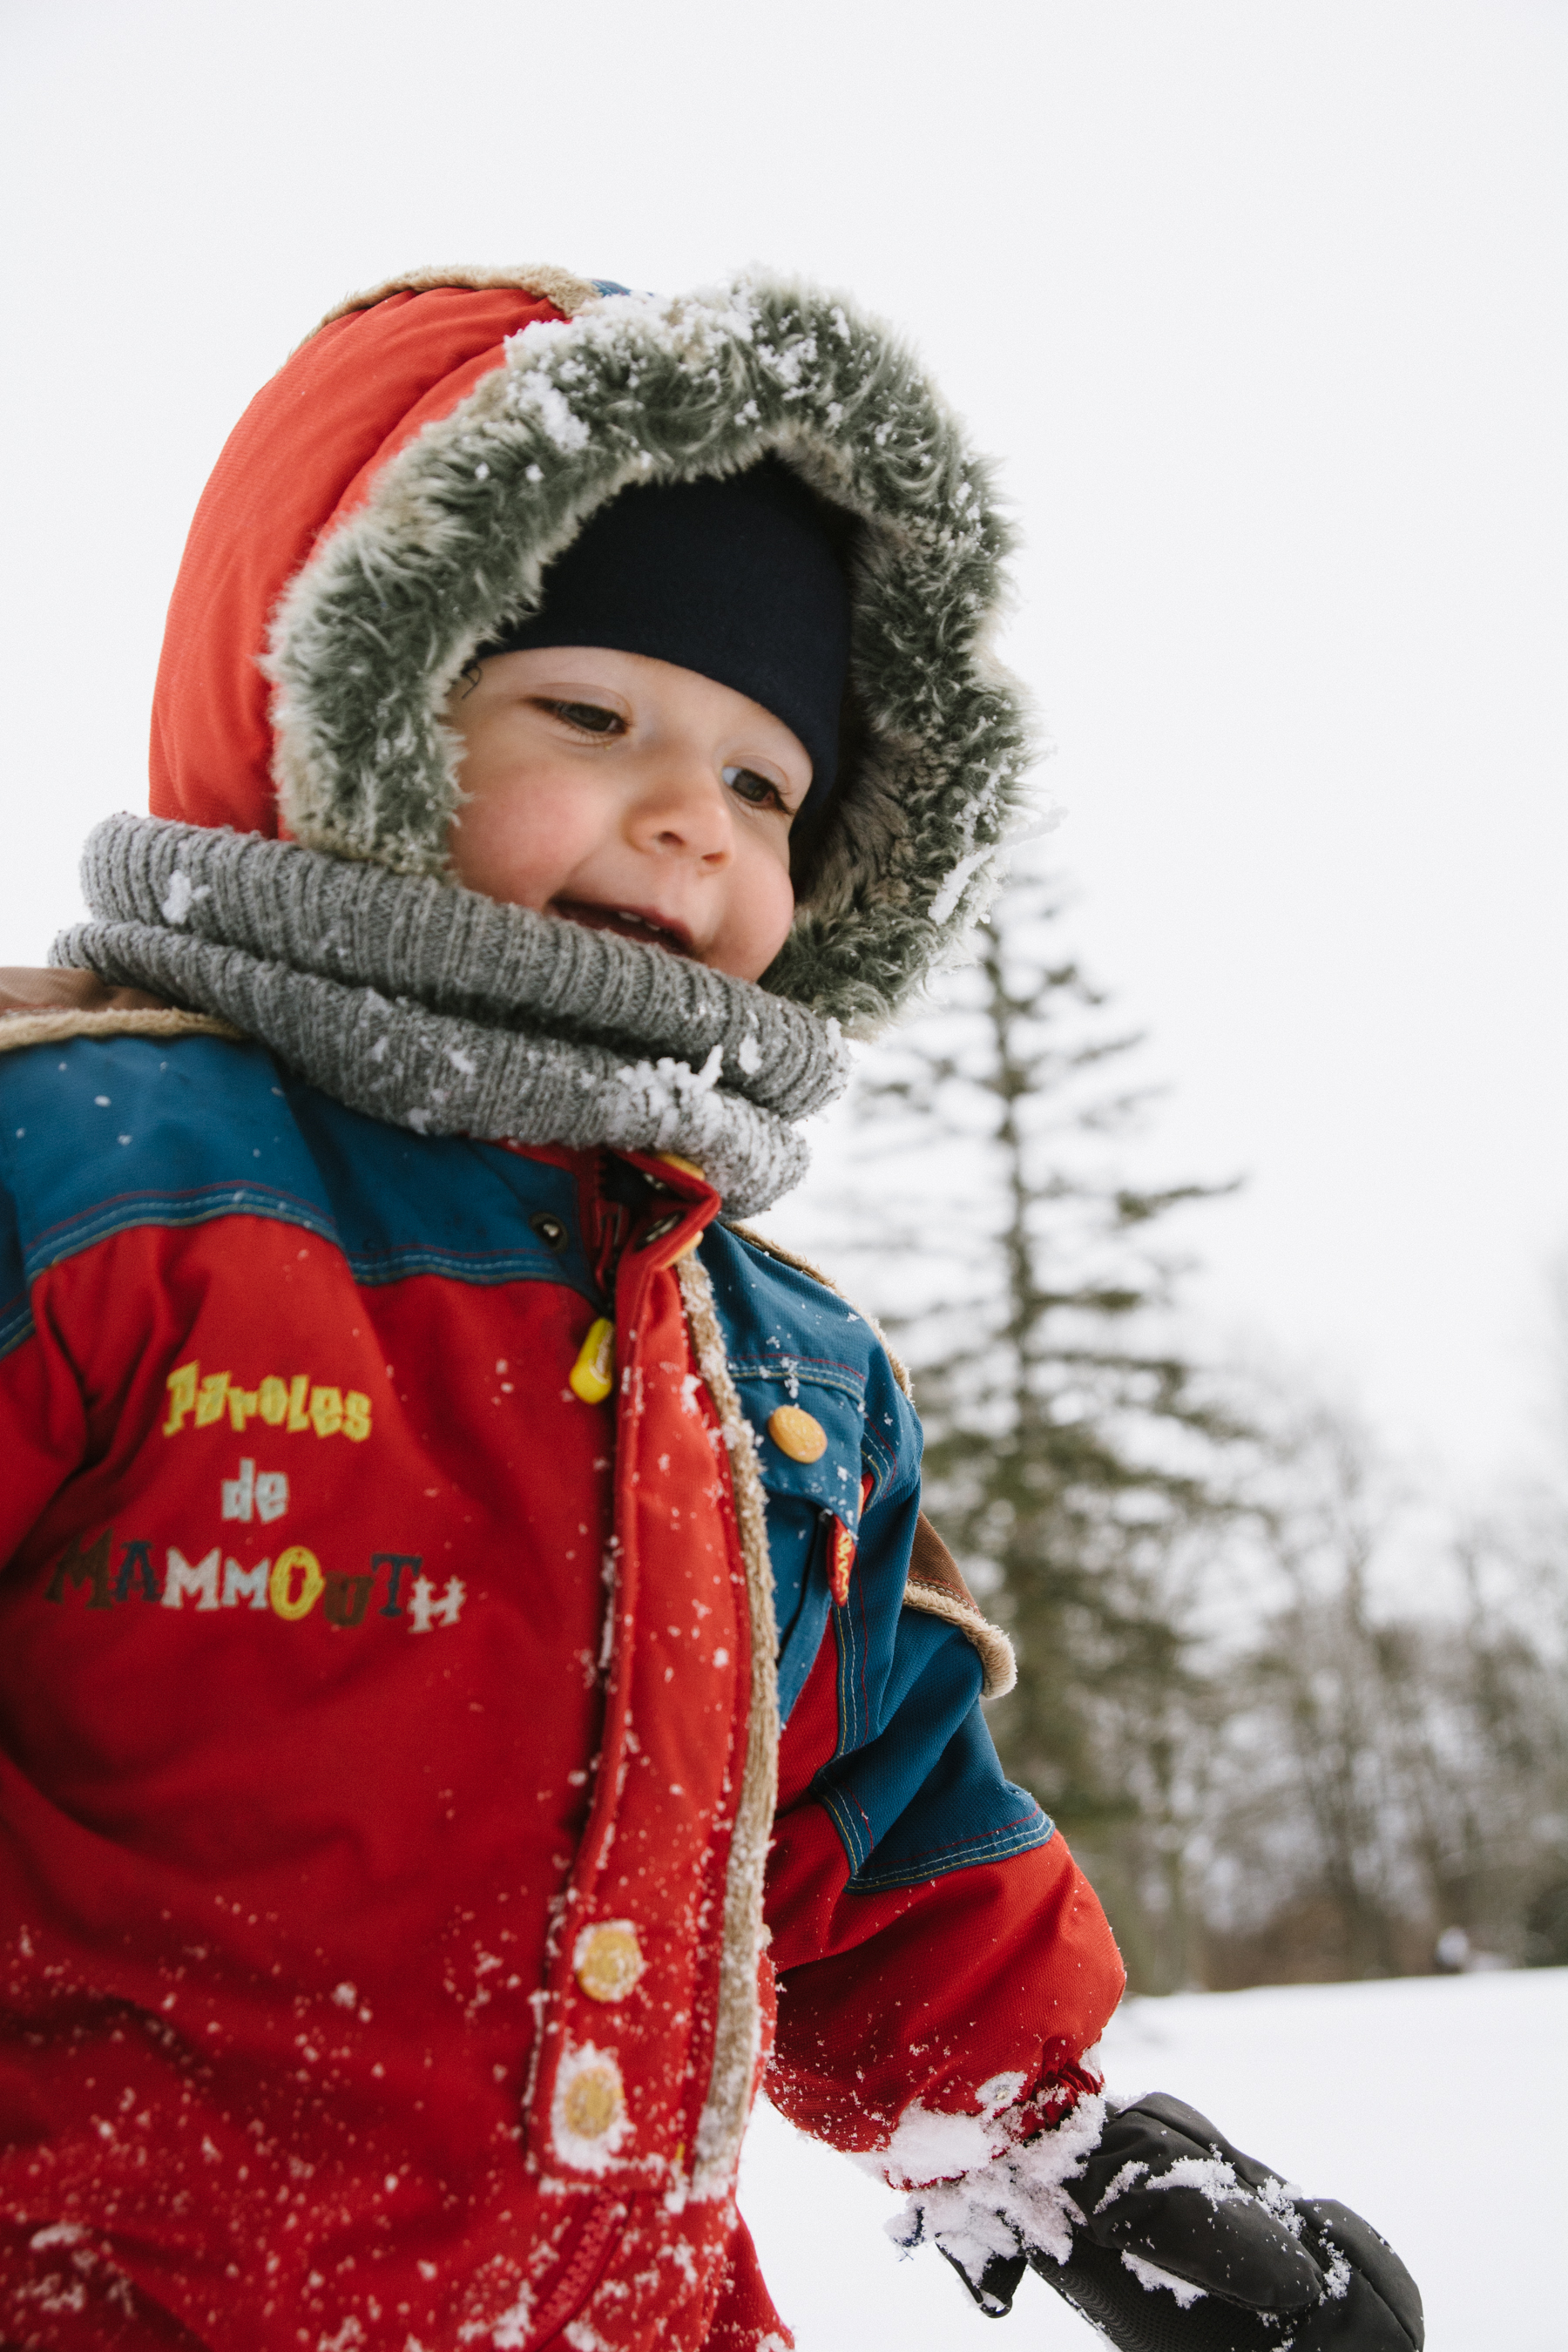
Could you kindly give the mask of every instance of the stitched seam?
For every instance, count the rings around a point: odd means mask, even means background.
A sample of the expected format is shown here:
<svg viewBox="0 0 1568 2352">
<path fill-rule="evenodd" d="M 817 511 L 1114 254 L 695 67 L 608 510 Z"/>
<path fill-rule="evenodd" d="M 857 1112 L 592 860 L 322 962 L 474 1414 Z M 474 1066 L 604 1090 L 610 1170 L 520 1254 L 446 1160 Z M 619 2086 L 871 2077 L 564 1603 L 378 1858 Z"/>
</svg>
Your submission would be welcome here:
<svg viewBox="0 0 1568 2352">
<path fill-rule="evenodd" d="M 125 1211 L 133 1212 L 137 1205 L 195 1203 L 219 1198 L 224 1203 L 250 1195 L 296 1206 L 301 1214 L 320 1219 L 323 1213 L 312 1203 L 279 1186 L 256 1184 L 252 1179 L 240 1177 L 169 1191 L 144 1188 L 122 1194 L 111 1194 L 90 1208 L 41 1228 L 31 1247 L 35 1250 L 47 1246 L 53 1236 L 71 1233 L 82 1221 Z"/>
<path fill-rule="evenodd" d="M 512 1282 L 529 1281 L 553 1283 L 596 1304 L 600 1296 L 586 1275 L 575 1281 L 564 1276 L 558 1265 L 540 1265 L 524 1259 L 498 1257 L 492 1265 L 478 1265 L 453 1259 L 441 1252 L 413 1247 L 372 1256 L 345 1251 L 342 1254 L 359 1286 L 385 1286 L 422 1275 L 435 1275 L 476 1286 L 500 1286 Z"/>
<path fill-rule="evenodd" d="M 838 1717 L 839 1742 L 836 1758 L 852 1752 L 859 1744 L 860 1723 L 857 1701 L 858 1630 L 850 1608 L 835 1605 L 833 1610 L 838 1660 Z"/>
<path fill-rule="evenodd" d="M 868 1448 L 874 1457 L 871 1466 L 875 1475 L 880 1473 L 871 1496 L 868 1498 L 867 1510 L 873 1502 L 882 1499 L 895 1482 L 899 1463 L 898 1452 L 868 1422 L 862 1421 L 862 1460 Z"/>
<path fill-rule="evenodd" d="M 840 1677 L 839 1756 L 854 1751 L 859 1745 L 858 1628 L 848 1605 L 840 1608 L 835 1603 L 835 1621 L 840 1633 L 839 1646 Z"/>
<path fill-rule="evenodd" d="M 25 1263 L 31 1279 L 120 1233 L 148 1225 L 184 1229 L 233 1215 L 255 1216 L 308 1230 L 338 1246 L 336 1227 L 319 1213 L 289 1204 L 290 1196 L 277 1192 L 251 1194 L 242 1186 L 230 1184 L 184 1195 L 122 1196 L 125 1201 L 145 1203 L 111 1210 L 108 1204 L 47 1229 L 25 1253 Z"/>
<path fill-rule="evenodd" d="M 868 1841 L 862 1846 L 860 1828 L 843 1792 L 829 1786 L 813 1792 L 829 1813 L 847 1853 L 852 1872 L 857 1871 L 873 1850 L 873 1843 Z"/>
<path fill-rule="evenodd" d="M 902 1868 L 930 1859 L 963 1851 L 995 1841 L 1007 1841 L 1026 1831 L 1032 1831 L 1043 1822 L 1049 1826 L 1049 1817 L 1032 1801 L 1026 1811 L 994 1828 L 973 1832 L 945 1842 L 935 1848 L 919 1849 L 905 1856 L 894 1867 Z"/>
<path fill-rule="evenodd" d="M 22 1306 L 0 1322 L 0 1360 L 35 1334 L 36 1327 L 28 1300 L 24 1299 Z"/>
<path fill-rule="evenodd" d="M 819 1359 L 792 1353 L 787 1366 L 775 1358 L 731 1360 L 732 1376 L 738 1379 L 758 1379 L 783 1385 L 796 1378 L 845 1391 L 863 1400 L 867 1383 L 865 1377 L 855 1372 L 854 1369 L 829 1359 Z"/>
<path fill-rule="evenodd" d="M 961 1870 L 1007 1860 L 1044 1845 L 1055 1833 L 1055 1824 L 1042 1813 L 1038 1823 L 980 1852 L 955 1851 L 952 1859 L 899 1867 L 865 1875 L 856 1873 L 846 1891 L 852 1894 L 871 1894 L 921 1883 Z"/>
<path fill-rule="evenodd" d="M 229 1215 L 255 1216 L 308 1230 L 336 1246 L 359 1286 L 382 1286 L 422 1274 L 442 1275 L 479 1286 L 495 1286 L 514 1281 L 552 1281 L 592 1300 L 596 1295 L 585 1279 L 575 1283 L 565 1276 L 559 1263 L 539 1263 L 521 1253 L 462 1254 L 418 1244 L 395 1245 L 384 1251 L 359 1252 L 342 1248 L 335 1224 L 289 1194 L 276 1191 L 257 1192 L 227 1184 L 185 1194 L 121 1196 L 111 1215 L 110 1203 L 48 1228 L 26 1252 L 26 1263 L 32 1278 L 124 1232 L 153 1226 L 181 1231 Z M 0 1352 L 8 1325 L 0 1320 Z"/>
</svg>

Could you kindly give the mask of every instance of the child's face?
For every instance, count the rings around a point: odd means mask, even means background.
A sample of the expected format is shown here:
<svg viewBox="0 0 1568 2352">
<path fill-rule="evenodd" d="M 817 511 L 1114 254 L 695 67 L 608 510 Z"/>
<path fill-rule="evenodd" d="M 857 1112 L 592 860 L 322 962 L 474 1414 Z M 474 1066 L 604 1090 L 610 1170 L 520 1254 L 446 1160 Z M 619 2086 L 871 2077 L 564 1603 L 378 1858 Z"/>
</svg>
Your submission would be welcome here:
<svg viewBox="0 0 1568 2352">
<path fill-rule="evenodd" d="M 464 744 L 458 782 L 466 797 L 451 831 L 451 854 L 459 880 L 491 898 L 660 944 L 741 979 L 757 980 L 784 943 L 795 910 L 789 858 L 791 824 L 811 784 L 811 761 L 795 734 L 759 705 L 700 674 L 646 657 L 602 648 L 543 648 L 494 656 L 452 690 L 444 717 Z"/>
</svg>

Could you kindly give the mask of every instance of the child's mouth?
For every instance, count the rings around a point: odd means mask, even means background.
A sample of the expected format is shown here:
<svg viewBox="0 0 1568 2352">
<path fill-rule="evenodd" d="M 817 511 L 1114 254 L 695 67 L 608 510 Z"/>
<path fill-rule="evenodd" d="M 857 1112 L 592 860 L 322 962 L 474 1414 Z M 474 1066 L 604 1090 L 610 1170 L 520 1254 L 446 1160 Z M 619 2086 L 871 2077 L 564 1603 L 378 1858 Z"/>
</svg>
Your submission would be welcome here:
<svg viewBox="0 0 1568 2352">
<path fill-rule="evenodd" d="M 584 902 L 554 900 L 551 911 L 589 929 L 613 931 L 621 936 L 656 944 L 681 956 L 689 957 L 695 952 L 689 936 L 683 929 L 658 917 L 637 910 L 600 906 Z"/>
</svg>

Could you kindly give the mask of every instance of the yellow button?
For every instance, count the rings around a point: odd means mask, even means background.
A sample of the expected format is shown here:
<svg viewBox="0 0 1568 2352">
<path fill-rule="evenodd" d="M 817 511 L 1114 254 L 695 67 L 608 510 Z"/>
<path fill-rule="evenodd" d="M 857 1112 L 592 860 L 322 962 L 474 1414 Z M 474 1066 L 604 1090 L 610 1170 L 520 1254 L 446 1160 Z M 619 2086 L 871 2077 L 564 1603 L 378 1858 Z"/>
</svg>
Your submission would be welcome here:
<svg viewBox="0 0 1568 2352">
<path fill-rule="evenodd" d="M 661 1162 L 676 1169 L 700 1181 L 706 1182 L 705 1171 L 698 1163 L 680 1155 L 667 1152 L 658 1155 Z"/>
<path fill-rule="evenodd" d="M 609 1395 L 614 1385 L 614 1323 L 603 1317 L 593 1321 L 568 1380 L 572 1391 L 581 1401 L 596 1404 Z"/>
<path fill-rule="evenodd" d="M 794 1460 L 809 1465 L 820 1458 L 827 1445 L 826 1433 L 814 1416 L 798 1407 L 785 1404 L 776 1409 L 770 1417 L 767 1426 L 769 1433 L 781 1451 Z"/>
<path fill-rule="evenodd" d="M 577 2068 L 565 2086 L 559 2113 L 569 2133 L 581 2139 L 592 2141 L 605 2138 L 620 2117 L 625 2102 L 618 2071 L 610 2061 L 602 2060 Z"/>
<path fill-rule="evenodd" d="M 620 2002 L 631 1992 L 644 1970 L 644 1963 L 635 1926 L 630 1921 L 606 1921 L 585 1928 L 578 1937 L 574 1955 L 574 1969 L 580 1987 L 594 2000 L 607 2003 Z"/>
</svg>

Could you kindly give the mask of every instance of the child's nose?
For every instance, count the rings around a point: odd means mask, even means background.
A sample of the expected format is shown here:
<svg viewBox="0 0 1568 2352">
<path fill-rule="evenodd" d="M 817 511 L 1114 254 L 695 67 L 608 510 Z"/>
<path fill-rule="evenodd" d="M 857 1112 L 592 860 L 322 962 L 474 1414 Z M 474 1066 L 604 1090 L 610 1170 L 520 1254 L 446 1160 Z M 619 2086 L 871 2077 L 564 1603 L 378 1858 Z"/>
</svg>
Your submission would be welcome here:
<svg viewBox="0 0 1568 2352">
<path fill-rule="evenodd" d="M 721 778 L 700 761 L 676 756 L 662 761 L 650 772 L 633 806 L 630 824 L 638 845 L 678 851 L 709 861 L 728 857 L 733 845 L 733 818 Z"/>
</svg>

